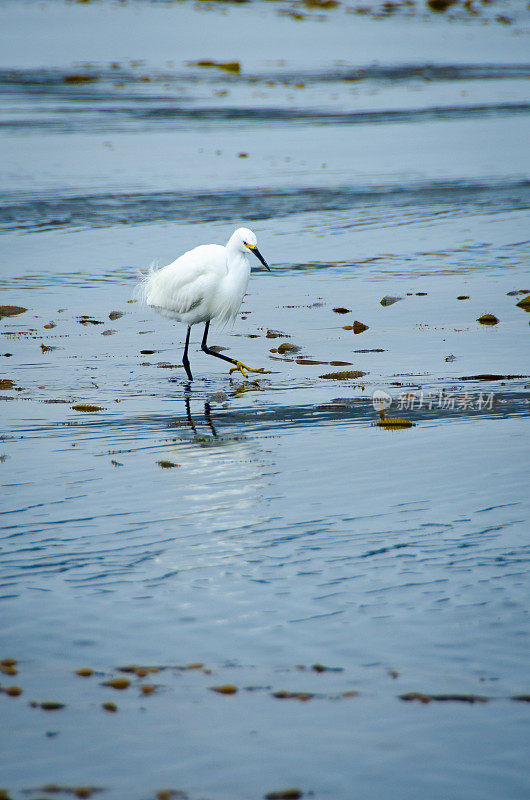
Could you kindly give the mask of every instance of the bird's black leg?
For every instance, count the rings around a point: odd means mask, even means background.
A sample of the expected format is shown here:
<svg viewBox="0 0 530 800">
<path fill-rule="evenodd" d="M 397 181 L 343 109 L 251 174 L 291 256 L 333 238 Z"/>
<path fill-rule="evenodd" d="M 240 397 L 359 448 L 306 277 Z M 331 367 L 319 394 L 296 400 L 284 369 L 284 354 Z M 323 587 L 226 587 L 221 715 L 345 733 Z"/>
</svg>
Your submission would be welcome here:
<svg viewBox="0 0 530 800">
<path fill-rule="evenodd" d="M 188 393 L 186 393 L 185 400 L 185 404 L 188 424 L 189 424 L 195 434 L 197 434 L 196 428 L 193 420 L 191 414 L 190 402 L 190 398 Z"/>
<path fill-rule="evenodd" d="M 188 326 L 183 357 L 182 362 L 183 360 L 183 365 L 186 371 L 188 379 L 192 382 L 193 378 L 190 367 L 190 363 L 188 357 L 188 350 L 191 328 L 191 326 Z"/>
<path fill-rule="evenodd" d="M 210 349 L 207 345 L 207 338 L 209 329 L 210 321 L 206 322 L 202 341 L 201 345 L 201 349 L 206 353 L 224 360 L 233 364 L 237 364 L 235 360 L 227 356 Z"/>
<path fill-rule="evenodd" d="M 206 420 L 212 432 L 213 437 L 217 439 L 217 433 L 211 419 L 211 408 L 210 404 L 206 401 L 204 405 L 204 411 Z"/>
<path fill-rule="evenodd" d="M 247 376 L 244 370 L 247 370 L 253 372 L 266 373 L 270 372 L 261 368 L 257 369 L 251 368 L 239 361 L 210 349 L 207 345 L 207 339 L 210 322 L 209 320 L 205 325 L 204 333 L 201 345 L 201 349 L 208 354 L 219 358 L 235 365 L 233 369 L 230 370 L 230 373 L 234 371 L 239 370 L 246 378 Z"/>
</svg>

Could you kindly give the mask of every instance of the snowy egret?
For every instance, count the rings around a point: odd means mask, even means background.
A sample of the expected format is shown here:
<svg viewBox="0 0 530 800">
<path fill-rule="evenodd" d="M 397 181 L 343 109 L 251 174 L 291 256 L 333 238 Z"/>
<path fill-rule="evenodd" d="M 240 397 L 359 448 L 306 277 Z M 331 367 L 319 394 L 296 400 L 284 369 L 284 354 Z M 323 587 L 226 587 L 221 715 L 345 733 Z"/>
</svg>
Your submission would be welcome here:
<svg viewBox="0 0 530 800">
<path fill-rule="evenodd" d="M 151 270 L 145 277 L 141 285 L 141 294 L 146 303 L 162 315 L 188 325 L 182 362 L 189 380 L 193 380 L 188 357 L 188 350 L 191 328 L 195 324 L 205 322 L 205 327 L 201 347 L 204 352 L 233 364 L 229 374 L 238 370 L 247 378 L 246 371 L 262 373 L 271 372 L 262 368 L 255 369 L 209 348 L 207 342 L 210 321 L 215 318 L 222 324 L 234 319 L 242 303 L 248 284 L 251 268 L 248 255 L 251 251 L 270 272 L 269 267 L 258 249 L 256 235 L 247 228 L 238 228 L 229 239 L 225 247 L 216 244 L 202 245 L 186 252 L 168 265 L 157 270 Z"/>
</svg>

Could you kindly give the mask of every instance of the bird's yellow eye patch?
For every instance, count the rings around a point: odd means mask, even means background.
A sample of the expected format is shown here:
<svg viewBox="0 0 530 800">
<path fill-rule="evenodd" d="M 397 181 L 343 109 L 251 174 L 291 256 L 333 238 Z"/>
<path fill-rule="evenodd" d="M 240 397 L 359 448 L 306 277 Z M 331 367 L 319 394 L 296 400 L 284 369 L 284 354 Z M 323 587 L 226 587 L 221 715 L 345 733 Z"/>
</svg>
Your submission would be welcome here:
<svg viewBox="0 0 530 800">
<path fill-rule="evenodd" d="M 256 247 L 256 245 L 252 245 L 246 242 L 243 242 L 243 243 L 247 248 L 251 249 L 255 249 Z"/>
</svg>

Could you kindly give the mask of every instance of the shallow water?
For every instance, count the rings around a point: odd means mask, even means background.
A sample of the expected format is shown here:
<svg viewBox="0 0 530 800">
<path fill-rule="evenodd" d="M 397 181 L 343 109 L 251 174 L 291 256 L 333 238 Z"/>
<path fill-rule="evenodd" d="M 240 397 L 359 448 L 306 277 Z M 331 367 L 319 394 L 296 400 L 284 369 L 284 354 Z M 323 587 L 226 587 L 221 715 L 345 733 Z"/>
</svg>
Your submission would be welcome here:
<svg viewBox="0 0 530 800">
<path fill-rule="evenodd" d="M 166 787 L 200 798 L 256 798 L 291 786 L 314 798 L 526 798 L 530 789 L 525 748 L 529 725 L 528 685 L 528 518 L 529 316 L 515 304 L 530 291 L 528 268 L 528 12 L 511 3 L 492 3 L 475 18 L 458 6 L 444 16 L 403 8 L 385 18 L 292 5 L 298 21 L 275 5 L 23 2 L 1 6 L 0 79 L 2 302 L 28 311 L 0 319 L 2 437 L 0 441 L 2 658 L 17 658 L 17 675 L 0 674 L 0 687 L 21 686 L 21 696 L 0 695 L 4 729 L 0 781 L 12 797 L 54 797 L 58 788 L 99 787 L 107 798 L 150 798 Z M 201 352 L 198 328 L 190 354 L 195 380 L 189 388 L 180 365 L 184 331 L 133 301 L 139 273 L 203 241 L 225 242 L 235 226 L 250 221 L 272 273 L 257 265 L 234 329 L 212 331 L 209 341 L 270 374 L 244 380 Z M 413 428 L 379 428 L 375 389 L 391 395 L 387 416 L 407 418 Z M 187 65 L 204 58 L 241 62 L 240 73 Z M 143 676 L 118 669 L 131 664 L 160 668 Z M 123 691 L 102 684 L 120 676 L 131 681 Z M 365 374 L 344 380 L 322 376 L 350 370 Z M 226 683 L 238 688 L 231 696 L 210 691 Z M 488 312 L 500 323 L 482 326 L 476 319 Z M 55 711 L 30 704 L 46 701 L 66 704 Z M 345 329 L 356 320 L 369 327 L 361 334 Z M 275 353 L 282 343 L 295 344 L 296 352 Z M 402 298 L 383 307 L 383 296 Z"/>
</svg>

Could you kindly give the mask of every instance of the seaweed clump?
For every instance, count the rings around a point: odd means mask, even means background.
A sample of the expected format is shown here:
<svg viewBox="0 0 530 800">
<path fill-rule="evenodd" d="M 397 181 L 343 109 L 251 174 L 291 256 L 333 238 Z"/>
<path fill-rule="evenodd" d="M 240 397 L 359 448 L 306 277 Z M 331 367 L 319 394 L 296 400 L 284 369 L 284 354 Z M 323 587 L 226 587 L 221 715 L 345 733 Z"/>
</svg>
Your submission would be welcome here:
<svg viewBox="0 0 530 800">
<path fill-rule="evenodd" d="M 323 379 L 342 380 L 354 379 L 362 377 L 367 373 L 359 370 L 354 370 L 352 371 L 343 371 L 324 374 L 318 377 Z"/>
<path fill-rule="evenodd" d="M 488 313 L 481 315 L 477 320 L 478 322 L 484 325 L 495 325 L 499 323 L 499 319 L 495 315 Z"/>
<path fill-rule="evenodd" d="M 380 417 L 379 421 L 372 424 L 379 427 L 390 428 L 406 428 L 415 426 L 415 423 L 411 422 L 411 421 L 404 418 L 394 417 L 395 418 L 386 417 L 385 412 L 382 407 L 379 413 Z"/>
<path fill-rule="evenodd" d="M 6 305 L 0 305 L 0 318 L 9 316 L 13 316 L 21 314 L 27 311 L 27 308 L 23 307 Z"/>
</svg>

